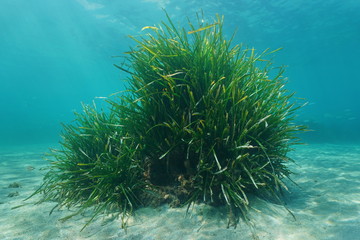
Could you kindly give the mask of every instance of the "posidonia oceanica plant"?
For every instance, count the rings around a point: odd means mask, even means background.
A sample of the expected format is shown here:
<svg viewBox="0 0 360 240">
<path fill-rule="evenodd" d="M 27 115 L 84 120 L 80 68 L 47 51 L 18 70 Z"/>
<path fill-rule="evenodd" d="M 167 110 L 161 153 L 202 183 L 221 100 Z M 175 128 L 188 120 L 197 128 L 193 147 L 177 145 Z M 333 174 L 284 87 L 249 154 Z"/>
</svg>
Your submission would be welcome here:
<svg viewBox="0 0 360 240">
<path fill-rule="evenodd" d="M 127 90 L 116 94 L 109 100 L 110 108 L 106 113 L 85 105 L 83 114 L 76 114 L 76 124 L 64 125 L 62 150 L 54 150 L 49 172 L 45 176 L 43 185 L 35 192 L 43 195 L 42 201 L 56 200 L 59 207 L 78 207 L 77 214 L 90 207 L 94 208 L 94 215 L 115 209 L 125 215 L 137 207 L 157 202 L 168 202 L 175 206 L 203 202 L 215 205 L 228 205 L 230 222 L 236 224 L 239 215 L 245 218 L 250 205 L 249 194 L 281 201 L 282 190 L 287 188 L 284 180 L 292 174 L 286 163 L 292 161 L 287 155 L 292 145 L 300 143 L 297 134 L 307 128 L 295 124 L 295 112 L 301 107 L 285 87 L 284 68 L 274 67 L 269 59 L 276 50 L 257 53 L 254 48 L 248 48 L 233 43 L 234 35 L 228 40 L 223 32 L 223 17 L 217 16 L 213 23 L 206 23 L 198 16 L 198 22 L 196 26 L 189 21 L 189 28 L 177 27 L 167 15 L 167 22 L 162 22 L 159 26 L 143 27 L 145 34 L 139 37 L 131 37 L 136 44 L 126 55 L 126 63 L 115 66 L 129 74 Z"/>
</svg>

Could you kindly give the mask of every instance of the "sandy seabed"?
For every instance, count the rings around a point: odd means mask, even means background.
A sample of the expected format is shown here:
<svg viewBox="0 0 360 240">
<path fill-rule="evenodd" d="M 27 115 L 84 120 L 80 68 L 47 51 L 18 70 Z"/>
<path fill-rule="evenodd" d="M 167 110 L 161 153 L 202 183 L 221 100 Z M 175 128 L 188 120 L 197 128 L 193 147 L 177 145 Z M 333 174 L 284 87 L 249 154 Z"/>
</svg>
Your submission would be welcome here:
<svg viewBox="0 0 360 240">
<path fill-rule="evenodd" d="M 245 239 L 290 240 L 360 240 L 360 145 L 312 144 L 298 147 L 290 155 L 297 162 L 289 167 L 296 173 L 291 177 L 299 186 L 289 184 L 290 193 L 286 194 L 287 208 L 294 213 L 296 220 L 284 207 L 255 198 L 252 199 L 254 209 L 250 211 L 249 216 L 253 224 L 250 226 L 241 221 L 236 229 L 232 228 L 227 229 L 227 220 L 226 211 L 201 204 L 193 206 L 190 214 L 186 215 L 186 208 L 171 208 L 164 206 L 155 209 L 149 208 L 143 208 L 136 211 L 134 216 L 128 219 L 128 226 L 126 230 L 121 228 L 121 219 L 109 220 L 109 217 L 100 218 L 80 232 L 89 217 L 85 216 L 74 217 L 65 222 L 57 220 L 70 214 L 69 210 L 56 211 L 49 215 L 50 210 L 56 205 L 51 202 L 38 205 L 30 204 L 37 199 L 22 201 L 28 196 L 41 184 L 44 172 L 40 169 L 48 164 L 43 158 L 43 154 L 49 146 L 14 146 L 0 147 L 0 240 L 15 240 L 89 239 L 104 240 L 108 239 L 143 240 L 206 240 L 210 239 L 233 240 Z M 12 209 L 25 203 L 23 207 Z"/>
</svg>

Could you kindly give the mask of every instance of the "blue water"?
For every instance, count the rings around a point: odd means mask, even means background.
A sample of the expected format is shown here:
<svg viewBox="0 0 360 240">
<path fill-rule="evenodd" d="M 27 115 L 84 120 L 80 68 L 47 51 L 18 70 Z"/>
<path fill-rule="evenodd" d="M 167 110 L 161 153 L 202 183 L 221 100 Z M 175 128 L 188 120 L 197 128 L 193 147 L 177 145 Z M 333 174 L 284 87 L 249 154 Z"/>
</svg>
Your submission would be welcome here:
<svg viewBox="0 0 360 240">
<path fill-rule="evenodd" d="M 297 92 L 296 96 L 306 98 L 309 103 L 299 114 L 298 121 L 309 125 L 314 131 L 303 135 L 306 142 L 360 142 L 360 109 L 359 105 L 360 79 L 359 75 L 360 37 L 360 2 L 356 0 L 315 0 L 311 1 L 291 0 L 232 0 L 228 1 L 202 0 L 133 0 L 126 1 L 84 0 L 52 0 L 42 1 L 0 0 L 0 144 L 16 144 L 54 142 L 59 141 L 60 122 L 70 122 L 73 118 L 73 111 L 81 111 L 81 102 L 90 103 L 97 97 L 105 97 L 124 88 L 124 80 L 126 75 L 118 71 L 112 64 L 121 62 L 121 58 L 113 58 L 120 55 L 135 44 L 126 35 L 139 35 L 142 27 L 157 24 L 165 18 L 162 8 L 166 9 L 175 22 L 185 25 L 187 16 L 194 20 L 195 13 L 202 9 L 207 19 L 211 19 L 217 13 L 225 15 L 225 32 L 230 35 L 237 28 L 238 34 L 234 41 L 256 48 L 260 52 L 267 48 L 276 49 L 280 47 L 285 48 L 274 57 L 275 65 L 287 65 L 288 88 Z"/>
</svg>

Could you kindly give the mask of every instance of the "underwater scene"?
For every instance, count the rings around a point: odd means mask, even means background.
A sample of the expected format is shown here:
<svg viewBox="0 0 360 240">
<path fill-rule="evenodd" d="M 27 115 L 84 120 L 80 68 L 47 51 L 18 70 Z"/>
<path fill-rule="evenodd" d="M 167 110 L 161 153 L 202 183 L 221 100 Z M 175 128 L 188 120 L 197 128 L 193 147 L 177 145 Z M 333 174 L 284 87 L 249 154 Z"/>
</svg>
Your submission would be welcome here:
<svg viewBox="0 0 360 240">
<path fill-rule="evenodd" d="M 50 0 L 44 1 L 0 0 L 0 7 L 0 196 L 0 239 L 10 240 L 35 239 L 107 239 L 142 240 L 183 239 L 206 240 L 217 239 L 302 240 L 360 240 L 360 78 L 358 73 L 360 50 L 360 2 L 356 0 L 337 1 L 333 0 L 294 1 L 276 0 L 233 0 L 223 1 L 207 0 Z"/>
</svg>

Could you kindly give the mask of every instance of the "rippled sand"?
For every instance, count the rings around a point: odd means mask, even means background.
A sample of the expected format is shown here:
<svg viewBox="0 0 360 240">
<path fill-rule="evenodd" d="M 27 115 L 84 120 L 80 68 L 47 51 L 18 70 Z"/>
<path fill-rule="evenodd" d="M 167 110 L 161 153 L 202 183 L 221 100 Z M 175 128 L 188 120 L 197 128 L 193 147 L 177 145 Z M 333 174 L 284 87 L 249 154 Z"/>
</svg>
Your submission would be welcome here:
<svg viewBox="0 0 360 240">
<path fill-rule="evenodd" d="M 291 164 L 291 168 L 296 174 L 292 178 L 300 186 L 290 185 L 290 193 L 286 195 L 287 208 L 294 213 L 296 221 L 284 207 L 263 201 L 259 199 L 253 199 L 253 207 L 257 209 L 250 212 L 252 227 L 241 222 L 236 229 L 227 229 L 226 211 L 204 205 L 195 205 L 187 217 L 185 208 L 172 209 L 166 206 L 155 209 L 143 208 L 136 211 L 135 216 L 128 219 L 128 227 L 126 231 L 121 228 L 121 219 L 112 221 L 106 216 L 106 225 L 101 217 L 80 233 L 80 230 L 86 222 L 87 216 L 79 216 L 64 222 L 57 221 L 72 212 L 68 210 L 57 211 L 49 216 L 49 212 L 55 204 L 50 202 L 40 205 L 34 205 L 22 200 L 28 196 L 41 184 L 43 171 L 39 170 L 47 164 L 43 159 L 43 153 L 47 151 L 47 146 L 0 147 L 0 239 L 93 239 L 126 239 L 130 240 L 193 239 L 232 239 L 301 240 L 349 240 L 360 239 L 360 145 L 329 145 L 314 144 L 299 147 L 290 155 L 296 160 L 296 164 Z M 11 209 L 25 203 L 29 203 L 22 207 Z"/>
</svg>

